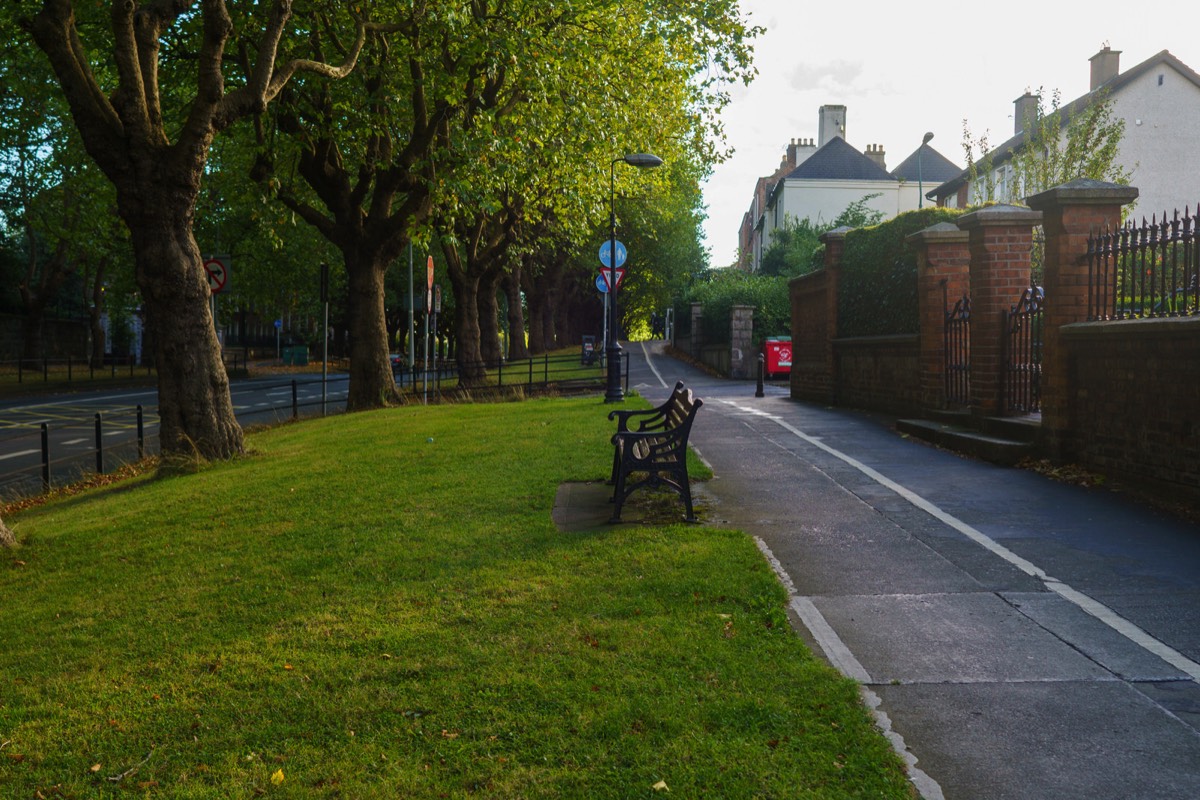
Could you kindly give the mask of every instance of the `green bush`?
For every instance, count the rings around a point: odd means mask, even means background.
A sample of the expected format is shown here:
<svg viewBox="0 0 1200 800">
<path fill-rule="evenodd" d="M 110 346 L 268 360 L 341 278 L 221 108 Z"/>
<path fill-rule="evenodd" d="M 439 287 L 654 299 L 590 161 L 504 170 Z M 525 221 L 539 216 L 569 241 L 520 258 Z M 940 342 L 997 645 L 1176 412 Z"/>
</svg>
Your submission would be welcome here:
<svg viewBox="0 0 1200 800">
<path fill-rule="evenodd" d="M 916 252 L 904 239 L 911 234 L 944 221 L 951 221 L 962 213 L 960 209 L 928 208 L 905 213 L 879 225 L 847 232 L 842 258 L 838 297 L 838 335 L 844 337 L 917 333 L 919 329 Z"/>
<path fill-rule="evenodd" d="M 730 324 L 733 305 L 754 305 L 753 326 L 753 344 L 757 347 L 766 337 L 790 334 L 790 305 L 786 277 L 755 275 L 732 269 L 710 270 L 703 282 L 695 285 L 676 307 L 677 330 L 681 334 L 690 333 L 690 305 L 694 302 L 702 303 L 701 332 L 703 341 L 711 343 L 728 342 L 730 338 Z"/>
</svg>

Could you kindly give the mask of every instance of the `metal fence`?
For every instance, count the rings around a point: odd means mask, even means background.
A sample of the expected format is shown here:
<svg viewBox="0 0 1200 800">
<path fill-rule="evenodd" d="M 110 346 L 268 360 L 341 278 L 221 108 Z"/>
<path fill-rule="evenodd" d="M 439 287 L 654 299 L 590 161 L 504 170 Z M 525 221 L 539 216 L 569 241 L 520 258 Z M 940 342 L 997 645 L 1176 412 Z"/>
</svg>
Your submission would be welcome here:
<svg viewBox="0 0 1200 800">
<path fill-rule="evenodd" d="M 160 451 L 157 414 L 138 405 L 129 407 L 107 407 L 95 413 L 80 407 L 65 413 L 42 406 L 18 419 L 12 409 L 0 415 L 0 500 L 9 501 L 42 493 L 86 479 L 90 475 L 102 475 Z M 603 391 L 607 380 L 603 357 L 545 356 L 518 361 L 504 361 L 475 365 L 484 368 L 486 377 L 468 390 L 459 389 L 459 366 L 450 360 L 396 374 L 398 388 L 408 402 L 436 402 L 544 392 Z M 276 382 L 236 381 L 231 384 L 231 398 L 239 423 L 244 427 L 264 427 L 291 420 L 344 412 L 349 376 L 341 372 L 323 379 L 320 374 Z M 624 389 L 628 391 L 628 353 L 624 353 Z"/>
<path fill-rule="evenodd" d="M 1004 314 L 1004 371 L 1002 385 L 1003 394 L 1002 407 L 1006 414 L 1032 414 L 1040 411 L 1043 342 L 1042 337 L 1042 324 L 1046 299 L 1042 287 L 1032 286 L 1025 290 L 1017 304 Z"/>
<path fill-rule="evenodd" d="M 451 360 L 439 360 L 426 367 L 419 362 L 411 368 L 395 371 L 398 386 L 406 396 L 438 400 L 448 395 L 473 397 L 495 393 L 509 393 L 520 390 L 531 392 L 569 392 L 603 390 L 606 386 L 605 352 L 599 351 L 589 355 L 547 355 L 518 360 L 501 359 L 493 361 L 473 362 L 463 365 Z M 622 351 L 623 367 L 623 391 L 628 391 L 629 353 Z M 464 374 L 471 376 L 467 381 L 462 378 Z"/>
<path fill-rule="evenodd" d="M 955 302 L 955 306 L 946 308 L 944 322 L 944 368 L 945 396 L 947 404 L 963 406 L 970 404 L 970 345 L 971 303 L 969 294 L 965 294 Z M 946 283 L 942 282 L 944 305 L 948 306 L 946 295 Z"/>
<path fill-rule="evenodd" d="M 1197 315 L 1200 304 L 1200 248 L 1196 239 L 1200 221 L 1200 211 L 1190 214 L 1186 208 L 1181 217 L 1177 209 L 1169 221 L 1164 213 L 1161 221 L 1155 218 L 1136 227 L 1132 222 L 1115 231 L 1106 231 L 1089 237 L 1086 257 L 1089 271 L 1088 299 L 1088 320 L 1113 320 Z"/>
</svg>

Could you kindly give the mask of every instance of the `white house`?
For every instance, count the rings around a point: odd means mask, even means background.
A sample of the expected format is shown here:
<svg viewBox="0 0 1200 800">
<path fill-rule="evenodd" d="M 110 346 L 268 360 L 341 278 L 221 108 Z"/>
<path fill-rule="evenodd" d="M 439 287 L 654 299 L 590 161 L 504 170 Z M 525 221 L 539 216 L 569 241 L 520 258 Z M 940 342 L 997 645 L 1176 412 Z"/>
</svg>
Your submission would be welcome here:
<svg viewBox="0 0 1200 800">
<path fill-rule="evenodd" d="M 1063 121 L 1092 102 L 1098 89 L 1104 88 L 1112 99 L 1113 118 L 1124 120 L 1125 127 L 1116 162 L 1130 173 L 1130 184 L 1139 189 L 1136 213 L 1146 217 L 1195 207 L 1200 200 L 1200 174 L 1196 169 L 1195 136 L 1200 127 L 1200 75 L 1165 50 L 1121 73 L 1119 52 L 1105 46 L 1090 59 L 1091 75 L 1089 92 L 1062 107 Z M 1007 188 L 1013 179 L 1011 159 L 1025 143 L 1023 128 L 1038 99 L 1027 92 L 1015 101 L 1014 136 L 992 151 L 993 180 L 999 188 Z M 926 194 L 940 205 L 961 207 L 984 199 L 977 187 L 973 187 L 965 170 Z M 1019 197 L 1023 187 L 1014 187 Z"/>
<path fill-rule="evenodd" d="M 921 188 L 937 185 L 960 173 L 961 169 L 924 142 L 893 171 L 887 171 L 884 148 L 879 145 L 870 145 L 861 153 L 846 141 L 846 106 L 826 105 L 819 109 L 818 138 L 793 140 L 779 169 L 771 177 L 758 179 L 751 209 L 744 215 L 740 237 L 742 268 L 757 271 L 764 251 L 770 247 L 772 232 L 785 226 L 788 220 L 798 221 L 806 218 L 817 224 L 831 223 L 851 204 L 867 198 L 866 207 L 883 213 L 886 220 L 921 205 Z"/>
</svg>

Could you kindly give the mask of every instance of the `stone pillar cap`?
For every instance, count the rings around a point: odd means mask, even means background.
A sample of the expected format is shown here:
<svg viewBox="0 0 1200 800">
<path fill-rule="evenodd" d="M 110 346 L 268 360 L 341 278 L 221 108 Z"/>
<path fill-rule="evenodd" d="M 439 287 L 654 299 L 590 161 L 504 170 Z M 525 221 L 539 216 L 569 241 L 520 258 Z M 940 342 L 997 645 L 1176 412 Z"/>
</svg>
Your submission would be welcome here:
<svg viewBox="0 0 1200 800">
<path fill-rule="evenodd" d="M 915 244 L 920 244 L 938 242 L 965 242 L 969 235 L 952 222 L 944 221 L 913 233 L 905 237 L 906 241 Z"/>
<path fill-rule="evenodd" d="M 853 229 L 847 226 L 841 226 L 821 234 L 818 238 L 823 244 L 830 240 L 840 240 L 845 238 L 845 235 Z"/>
<path fill-rule="evenodd" d="M 1040 211 L 1033 210 L 1027 207 L 1002 204 L 998 204 L 984 207 L 978 210 L 959 217 L 956 222 L 957 226 L 963 230 L 977 227 L 1006 225 L 1011 226 L 1027 224 L 1031 226 L 1041 224 L 1042 220 L 1042 215 Z"/>
<path fill-rule="evenodd" d="M 1028 197 L 1026 201 L 1031 208 L 1041 210 L 1065 204 L 1078 205 L 1123 205 L 1133 201 L 1139 196 L 1139 190 L 1135 187 L 1084 178 L 1080 178 Z"/>
</svg>

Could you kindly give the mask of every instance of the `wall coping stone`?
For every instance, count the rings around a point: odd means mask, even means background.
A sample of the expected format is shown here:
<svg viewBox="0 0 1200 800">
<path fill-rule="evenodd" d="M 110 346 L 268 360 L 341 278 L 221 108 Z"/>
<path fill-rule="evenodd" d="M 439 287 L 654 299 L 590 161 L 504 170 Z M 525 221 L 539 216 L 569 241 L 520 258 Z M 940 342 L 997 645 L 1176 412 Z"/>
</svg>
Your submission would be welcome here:
<svg viewBox="0 0 1200 800">
<path fill-rule="evenodd" d="M 1181 334 L 1193 334 L 1200 333 L 1200 315 L 1189 317 L 1170 317 L 1123 320 L 1090 321 L 1066 324 L 1060 329 L 1064 335 L 1076 338 L 1123 337 L 1139 337 L 1155 335 L 1177 336 Z"/>
<path fill-rule="evenodd" d="M 966 242 L 969 236 L 967 232 L 961 229 L 954 222 L 944 221 L 908 235 L 906 241 L 917 244 L 940 242 Z"/>
<path fill-rule="evenodd" d="M 1092 179 L 1080 178 L 1026 198 L 1026 201 L 1031 208 L 1041 210 L 1060 205 L 1125 205 L 1139 197 L 1139 190 L 1135 187 L 1121 185 Z"/>
<path fill-rule="evenodd" d="M 1042 213 L 1026 207 L 1002 204 L 998 204 L 985 207 L 973 212 L 963 215 L 956 220 L 956 224 L 960 229 L 965 230 L 982 227 L 999 226 L 1037 225 L 1042 223 Z"/>
<path fill-rule="evenodd" d="M 847 226 L 841 226 L 821 234 L 818 238 L 819 242 L 826 243 L 832 240 L 840 240 L 844 239 L 847 233 L 854 229 Z"/>
</svg>

